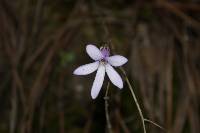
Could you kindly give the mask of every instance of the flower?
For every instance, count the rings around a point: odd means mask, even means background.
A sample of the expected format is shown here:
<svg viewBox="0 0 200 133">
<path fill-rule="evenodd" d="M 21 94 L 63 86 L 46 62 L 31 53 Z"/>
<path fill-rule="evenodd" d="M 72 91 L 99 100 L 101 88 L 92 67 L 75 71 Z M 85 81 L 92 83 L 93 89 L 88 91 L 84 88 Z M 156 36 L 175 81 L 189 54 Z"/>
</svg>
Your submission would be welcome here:
<svg viewBox="0 0 200 133">
<path fill-rule="evenodd" d="M 86 46 L 86 51 L 88 54 L 95 62 L 83 65 L 77 68 L 73 73 L 73 74 L 78 75 L 87 75 L 97 70 L 96 76 L 92 86 L 91 93 L 92 98 L 95 99 L 98 95 L 102 87 L 105 75 L 106 72 L 108 76 L 112 83 L 116 86 L 121 89 L 123 88 L 123 82 L 121 76 L 115 71 L 113 67 L 118 67 L 124 65 L 128 60 L 128 59 L 120 55 L 118 55 L 110 56 L 110 51 L 108 47 L 102 47 L 99 49 L 94 45 L 89 44 L 89 45 Z"/>
</svg>

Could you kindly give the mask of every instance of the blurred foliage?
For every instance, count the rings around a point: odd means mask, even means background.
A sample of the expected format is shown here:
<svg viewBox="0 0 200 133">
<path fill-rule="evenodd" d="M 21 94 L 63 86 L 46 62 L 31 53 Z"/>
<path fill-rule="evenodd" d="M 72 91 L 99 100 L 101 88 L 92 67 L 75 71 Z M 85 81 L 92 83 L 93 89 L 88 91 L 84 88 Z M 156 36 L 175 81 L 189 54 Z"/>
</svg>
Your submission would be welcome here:
<svg viewBox="0 0 200 133">
<path fill-rule="evenodd" d="M 75 54 L 72 52 L 60 52 L 60 60 L 61 66 L 66 67 L 67 64 L 72 64 L 75 60 Z"/>
</svg>

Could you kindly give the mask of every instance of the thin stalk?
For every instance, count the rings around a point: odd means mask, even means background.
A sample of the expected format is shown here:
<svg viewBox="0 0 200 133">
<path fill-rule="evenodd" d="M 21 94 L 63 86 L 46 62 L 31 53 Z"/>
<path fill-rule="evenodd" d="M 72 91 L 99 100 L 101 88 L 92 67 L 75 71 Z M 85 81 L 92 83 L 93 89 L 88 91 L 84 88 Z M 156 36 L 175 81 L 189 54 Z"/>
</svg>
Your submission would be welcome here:
<svg viewBox="0 0 200 133">
<path fill-rule="evenodd" d="M 148 122 L 158 127 L 164 131 L 166 130 L 161 126 L 154 122 L 148 119 L 144 119 L 145 122 Z"/>
<path fill-rule="evenodd" d="M 109 105 L 108 102 L 109 99 L 108 94 L 110 83 L 111 82 L 108 82 L 105 95 L 104 97 L 105 103 L 105 112 L 107 125 L 108 131 L 109 133 L 113 133 L 112 130 L 112 126 L 111 125 L 109 113 L 108 108 Z"/>
<path fill-rule="evenodd" d="M 131 92 L 133 98 L 136 104 L 137 108 L 139 112 L 140 117 L 142 122 L 143 128 L 144 133 L 146 133 L 146 130 L 145 121 L 151 123 L 156 126 L 164 130 L 164 128 L 152 121 L 144 118 L 143 114 L 137 99 L 132 87 L 125 71 L 121 66 L 120 69 L 124 75 L 126 81 L 128 85 Z M 108 101 L 107 103 L 108 97 L 107 98 L 109 86 L 110 83 L 108 82 L 106 93 L 104 98 L 105 100 L 105 107 L 106 117 L 108 126 L 108 130 L 109 129 L 111 130 L 108 132 L 112 133 L 110 121 L 108 111 Z M 114 45 L 112 45 L 110 37 L 109 31 L 106 25 L 105 21 L 103 21 L 103 26 L 105 33 L 106 38 L 107 36 L 106 40 L 107 39 L 112 50 L 114 51 Z"/>
<path fill-rule="evenodd" d="M 124 75 L 125 77 L 125 79 L 131 92 L 133 98 L 136 104 L 137 108 L 139 112 L 139 116 L 140 115 L 143 127 L 143 129 L 144 133 L 146 133 L 146 131 L 145 120 L 141 109 L 135 94 L 129 80 L 124 69 L 121 67 L 120 68 L 120 69 Z"/>
</svg>

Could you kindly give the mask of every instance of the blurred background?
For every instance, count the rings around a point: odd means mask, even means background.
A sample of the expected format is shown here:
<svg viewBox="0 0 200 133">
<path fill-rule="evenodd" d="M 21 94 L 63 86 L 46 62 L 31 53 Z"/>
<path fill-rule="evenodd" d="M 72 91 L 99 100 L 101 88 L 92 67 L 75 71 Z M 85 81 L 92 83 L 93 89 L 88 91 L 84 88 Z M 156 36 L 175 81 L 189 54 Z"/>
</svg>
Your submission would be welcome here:
<svg viewBox="0 0 200 133">
<path fill-rule="evenodd" d="M 111 42 L 114 47 L 116 53 L 127 57 L 130 61 L 123 67 L 127 73 L 136 94 L 145 118 L 152 120 L 165 128 L 168 133 L 200 133 L 200 17 L 200 4 L 199 0 L 108 0 L 104 1 L 86 0 L 0 0 L 0 133 L 106 133 L 107 131 L 104 107 L 104 98 L 106 85 L 108 81 L 107 76 L 99 96 L 96 100 L 92 100 L 90 94 L 92 83 L 96 73 L 86 76 L 76 76 L 72 74 L 74 69 L 81 65 L 92 61 L 86 53 L 85 46 L 90 43 L 96 44 L 99 47 L 106 42 Z M 124 81 L 124 90 L 119 90 L 111 84 L 109 92 L 109 113 L 111 121 L 112 129 L 114 133 L 142 133 L 142 123 L 136 106 L 126 83 Z M 163 131 L 150 123 L 146 123 L 147 133 L 162 133 Z M 109 36 L 105 31 L 105 27 L 109 30 Z M 122 73 L 117 69 L 120 74 Z"/>
</svg>

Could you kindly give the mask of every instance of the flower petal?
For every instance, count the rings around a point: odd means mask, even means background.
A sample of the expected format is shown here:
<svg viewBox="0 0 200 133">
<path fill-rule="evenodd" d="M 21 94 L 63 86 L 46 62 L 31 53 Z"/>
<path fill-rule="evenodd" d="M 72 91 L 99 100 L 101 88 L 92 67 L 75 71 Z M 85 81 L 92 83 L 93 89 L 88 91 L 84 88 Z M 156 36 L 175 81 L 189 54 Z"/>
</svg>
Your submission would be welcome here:
<svg viewBox="0 0 200 133">
<path fill-rule="evenodd" d="M 96 71 L 99 65 L 99 61 L 97 61 L 92 63 L 86 64 L 81 66 L 76 69 L 75 70 L 73 73 L 73 74 L 78 75 L 87 75 L 95 71 L 95 69 Z"/>
<path fill-rule="evenodd" d="M 86 46 L 86 51 L 90 57 L 94 60 L 101 60 L 99 59 L 103 58 L 103 56 L 100 50 L 94 45 L 89 44 L 89 45 Z"/>
<path fill-rule="evenodd" d="M 128 59 L 120 55 L 113 55 L 115 56 L 111 56 L 107 58 L 108 63 L 111 64 L 111 65 L 116 67 L 124 65 L 128 60 Z"/>
<path fill-rule="evenodd" d="M 106 64 L 106 72 L 109 78 L 114 85 L 121 89 L 123 88 L 123 82 L 121 77 L 114 69 L 110 64 Z"/>
<path fill-rule="evenodd" d="M 98 95 L 103 84 L 105 73 L 105 67 L 103 65 L 99 65 L 99 67 L 97 71 L 95 79 L 93 83 L 93 85 L 91 91 L 91 95 L 94 100 Z"/>
</svg>

